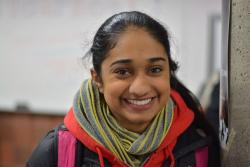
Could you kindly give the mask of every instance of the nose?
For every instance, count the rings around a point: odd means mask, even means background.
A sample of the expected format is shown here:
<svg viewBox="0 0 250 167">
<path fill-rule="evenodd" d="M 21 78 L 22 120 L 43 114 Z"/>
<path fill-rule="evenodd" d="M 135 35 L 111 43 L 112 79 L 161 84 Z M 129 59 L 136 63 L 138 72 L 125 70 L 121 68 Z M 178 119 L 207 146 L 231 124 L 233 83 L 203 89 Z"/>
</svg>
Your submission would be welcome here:
<svg viewBox="0 0 250 167">
<path fill-rule="evenodd" d="M 129 93 L 134 95 L 138 97 L 140 97 L 144 96 L 148 94 L 151 88 L 150 83 L 150 82 L 147 77 L 143 74 L 138 74 L 138 76 L 137 74 L 133 80 L 132 80 L 130 85 L 129 88 Z"/>
</svg>

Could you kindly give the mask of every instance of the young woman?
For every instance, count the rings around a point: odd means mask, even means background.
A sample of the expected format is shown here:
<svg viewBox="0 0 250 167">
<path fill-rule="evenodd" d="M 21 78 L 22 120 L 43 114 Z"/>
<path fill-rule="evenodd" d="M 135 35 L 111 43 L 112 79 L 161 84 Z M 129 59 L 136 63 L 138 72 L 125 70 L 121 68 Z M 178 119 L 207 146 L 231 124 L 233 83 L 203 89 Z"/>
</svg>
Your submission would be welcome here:
<svg viewBox="0 0 250 167">
<path fill-rule="evenodd" d="M 177 66 L 171 57 L 168 33 L 162 25 L 152 18 L 144 13 L 134 11 L 132 12 L 123 12 L 115 15 L 106 20 L 101 26 L 94 37 L 93 44 L 89 52 L 92 57 L 93 65 L 91 72 L 92 78 L 84 81 L 75 97 L 73 106 L 65 117 L 64 124 L 59 129 L 51 131 L 43 140 L 33 153 L 27 164 L 30 167 L 66 166 L 70 167 L 105 166 L 123 167 L 127 166 L 136 167 L 150 167 L 167 166 L 183 167 L 190 166 L 197 167 L 220 166 L 219 149 L 219 141 L 202 114 L 200 105 L 194 96 L 175 76 Z"/>
</svg>

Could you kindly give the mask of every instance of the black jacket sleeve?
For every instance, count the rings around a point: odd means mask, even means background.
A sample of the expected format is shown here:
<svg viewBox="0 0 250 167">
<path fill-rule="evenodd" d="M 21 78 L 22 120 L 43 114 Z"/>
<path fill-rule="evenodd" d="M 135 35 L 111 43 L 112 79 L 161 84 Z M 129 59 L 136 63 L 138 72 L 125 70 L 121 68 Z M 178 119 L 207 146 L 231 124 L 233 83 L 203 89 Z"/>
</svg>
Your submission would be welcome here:
<svg viewBox="0 0 250 167">
<path fill-rule="evenodd" d="M 56 133 L 58 133 L 54 130 L 52 130 L 44 137 L 40 143 L 35 149 L 30 157 L 27 162 L 26 167 L 53 167 L 57 166 L 57 140 Z"/>
<path fill-rule="evenodd" d="M 209 146 L 208 149 L 208 167 L 221 167 L 221 153 L 219 141 L 213 140 Z"/>
</svg>

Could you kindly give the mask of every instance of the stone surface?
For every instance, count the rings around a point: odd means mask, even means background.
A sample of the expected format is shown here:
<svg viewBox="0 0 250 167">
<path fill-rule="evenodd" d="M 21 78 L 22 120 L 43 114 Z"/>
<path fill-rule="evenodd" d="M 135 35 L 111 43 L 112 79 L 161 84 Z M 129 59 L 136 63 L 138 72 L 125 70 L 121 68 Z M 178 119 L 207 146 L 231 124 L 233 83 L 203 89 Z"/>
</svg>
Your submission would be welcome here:
<svg viewBox="0 0 250 167">
<path fill-rule="evenodd" d="M 224 162 L 224 166 L 229 167 L 246 167 L 250 166 L 250 0 L 232 0 L 231 17 L 231 24 L 230 37 L 229 48 L 229 69 L 230 73 L 229 77 L 230 111 L 229 117 L 230 123 L 230 132 L 233 132 L 235 134 L 230 136 L 230 142 L 226 155 Z"/>
</svg>

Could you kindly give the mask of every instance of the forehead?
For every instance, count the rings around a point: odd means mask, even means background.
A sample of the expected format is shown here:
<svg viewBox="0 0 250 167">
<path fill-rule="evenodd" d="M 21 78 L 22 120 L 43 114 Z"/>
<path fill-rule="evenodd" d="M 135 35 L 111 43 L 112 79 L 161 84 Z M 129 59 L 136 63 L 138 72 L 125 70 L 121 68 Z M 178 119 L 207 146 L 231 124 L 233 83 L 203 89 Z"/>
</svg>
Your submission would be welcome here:
<svg viewBox="0 0 250 167">
<path fill-rule="evenodd" d="M 110 51 L 107 56 L 107 60 L 113 59 L 115 59 L 114 60 L 127 58 L 128 59 L 135 59 L 140 58 L 141 60 L 144 59 L 148 59 L 152 57 L 153 56 L 162 57 L 166 58 L 167 54 L 166 53 L 163 45 L 154 38 L 153 38 L 151 34 L 144 29 L 142 28 L 132 27 L 130 27 L 118 37 L 117 42 L 114 48 L 110 50 Z"/>
</svg>

